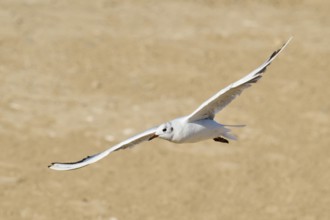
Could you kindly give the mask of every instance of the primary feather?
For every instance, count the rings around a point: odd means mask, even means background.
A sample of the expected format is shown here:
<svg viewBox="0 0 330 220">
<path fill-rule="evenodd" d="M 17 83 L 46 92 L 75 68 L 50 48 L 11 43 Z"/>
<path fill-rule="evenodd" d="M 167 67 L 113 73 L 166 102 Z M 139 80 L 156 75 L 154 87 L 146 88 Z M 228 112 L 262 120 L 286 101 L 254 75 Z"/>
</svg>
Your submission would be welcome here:
<svg viewBox="0 0 330 220">
<path fill-rule="evenodd" d="M 63 163 L 59 162 L 55 162 L 50 165 L 49 164 L 49 168 L 56 170 L 71 170 L 80 168 L 96 162 L 100 160 L 108 155 L 112 152 L 130 147 L 131 147 L 144 141 L 147 141 L 155 134 L 156 128 L 152 128 L 144 132 L 134 136 L 116 145 L 100 153 L 91 156 L 87 156 L 87 157 L 79 161 L 75 162 L 67 162 Z"/>
<path fill-rule="evenodd" d="M 191 115 L 189 115 L 187 119 L 189 122 L 208 118 L 213 119 L 216 113 L 220 111 L 230 103 L 238 96 L 242 93 L 243 90 L 251 86 L 252 83 L 256 83 L 262 76 L 266 69 L 271 63 L 288 44 L 292 38 L 290 38 L 282 47 L 271 54 L 271 55 L 264 63 L 247 75 L 239 80 L 231 84 L 217 93 L 199 106 Z"/>
</svg>

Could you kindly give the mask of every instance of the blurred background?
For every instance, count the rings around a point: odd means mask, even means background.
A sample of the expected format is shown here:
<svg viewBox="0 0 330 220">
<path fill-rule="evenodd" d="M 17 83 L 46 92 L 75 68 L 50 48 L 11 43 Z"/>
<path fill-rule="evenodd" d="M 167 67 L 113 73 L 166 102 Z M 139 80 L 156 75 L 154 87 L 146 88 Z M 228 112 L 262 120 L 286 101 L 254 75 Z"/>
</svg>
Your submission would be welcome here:
<svg viewBox="0 0 330 220">
<path fill-rule="evenodd" d="M 330 148 L 329 127 L 330 123 L 329 80 L 330 33 L 329 2 L 321 0 L 274 0 L 266 1 L 254 0 L 244 1 L 188 0 L 184 1 L 128 0 L 120 1 L 90 0 L 0 0 L 0 219 L 86 219 L 109 220 L 138 219 L 205 219 L 209 220 L 228 219 L 282 219 L 317 220 L 330 218 Z M 272 52 L 280 47 L 291 35 L 295 38 L 269 68 L 263 79 L 245 92 L 217 116 L 217 120 L 226 124 L 246 124 L 248 127 L 234 129 L 240 140 L 227 145 L 211 141 L 178 145 L 160 140 L 144 143 L 132 149 L 117 152 L 97 163 L 79 170 L 68 172 L 57 172 L 46 168 L 52 161 L 73 161 L 104 150 L 128 137 L 173 118 L 188 114 L 217 91 L 245 75 L 262 63 Z"/>
</svg>

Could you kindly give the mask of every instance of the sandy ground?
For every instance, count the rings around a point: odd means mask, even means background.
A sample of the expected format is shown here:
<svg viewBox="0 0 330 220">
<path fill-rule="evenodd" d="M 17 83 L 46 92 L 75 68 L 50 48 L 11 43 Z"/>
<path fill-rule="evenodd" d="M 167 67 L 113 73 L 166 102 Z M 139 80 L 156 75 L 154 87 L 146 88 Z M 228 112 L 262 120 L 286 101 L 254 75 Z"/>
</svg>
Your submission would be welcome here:
<svg viewBox="0 0 330 220">
<path fill-rule="evenodd" d="M 330 116 L 329 85 L 330 29 L 329 2 L 321 0 L 311 1 L 295 0 L 253 1 L 187 1 L 156 1 L 142 0 L 120 1 L 90 0 L 62 1 L 40 0 L 0 0 L 0 219 L 71 219 L 123 220 L 139 219 L 222 220 L 231 219 L 239 220 L 292 219 L 307 220 L 330 219 Z M 210 141 L 193 144 L 176 145 L 162 140 L 144 143 L 130 150 L 119 151 L 91 166 L 71 172 L 58 172 L 47 169 L 47 165 L 54 161 L 73 161 L 98 152 L 138 132 L 176 117 L 190 113 L 203 101 L 228 84 L 240 78 L 259 65 L 290 36 L 294 36 L 293 41 L 271 66 L 262 80 L 244 93 L 216 117 L 218 121 L 229 124 L 248 124 L 246 128 L 234 130 L 241 140 L 227 145 Z"/>
</svg>

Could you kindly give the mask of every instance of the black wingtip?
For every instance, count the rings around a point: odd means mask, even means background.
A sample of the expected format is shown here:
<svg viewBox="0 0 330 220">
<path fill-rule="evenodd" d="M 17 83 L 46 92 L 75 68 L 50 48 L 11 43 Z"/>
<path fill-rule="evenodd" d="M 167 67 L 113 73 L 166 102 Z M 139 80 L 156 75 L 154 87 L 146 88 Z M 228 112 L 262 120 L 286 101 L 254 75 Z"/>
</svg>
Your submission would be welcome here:
<svg viewBox="0 0 330 220">
<path fill-rule="evenodd" d="M 50 168 L 56 164 L 63 164 L 70 165 L 80 163 L 85 161 L 94 156 L 88 156 L 78 161 L 74 162 L 52 162 L 49 166 L 48 164 L 48 168 Z"/>
<path fill-rule="evenodd" d="M 266 62 L 268 62 L 279 53 L 285 44 L 281 47 L 281 48 L 273 52 L 270 56 Z M 257 73 L 258 74 L 266 72 L 267 68 L 270 64 L 269 62 L 266 66 Z"/>
<path fill-rule="evenodd" d="M 282 47 L 281 48 L 273 52 L 269 58 L 270 61 L 276 54 L 278 54 Z"/>
<path fill-rule="evenodd" d="M 277 50 L 272 53 L 268 60 L 269 61 L 270 60 L 275 56 L 281 51 L 285 48 L 283 47 L 287 47 L 285 46 L 288 45 L 290 41 L 291 41 L 293 37 L 291 37 L 284 43 L 283 43 L 281 47 Z"/>
<path fill-rule="evenodd" d="M 280 48 L 272 53 L 266 62 L 268 62 L 274 58 L 277 54 L 281 52 L 292 39 L 294 37 L 290 37 Z M 258 72 L 258 74 L 263 73 L 267 70 L 267 68 L 270 64 L 270 63 L 267 65 L 262 69 Z"/>
</svg>

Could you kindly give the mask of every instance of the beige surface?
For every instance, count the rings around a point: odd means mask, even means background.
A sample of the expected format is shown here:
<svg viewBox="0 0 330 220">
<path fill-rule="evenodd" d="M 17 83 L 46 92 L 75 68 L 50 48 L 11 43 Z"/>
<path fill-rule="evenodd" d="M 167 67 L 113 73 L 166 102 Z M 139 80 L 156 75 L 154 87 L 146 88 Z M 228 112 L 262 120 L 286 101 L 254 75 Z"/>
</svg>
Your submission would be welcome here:
<svg viewBox="0 0 330 220">
<path fill-rule="evenodd" d="M 330 35 L 329 2 L 325 1 L 258 1 L 156 1 L 110 1 L 100 0 L 86 1 L 1 0 L 0 8 L 0 219 L 98 219 L 117 220 L 132 219 L 205 219 L 209 220 L 228 219 L 243 220 L 296 219 L 303 220 L 330 219 L 330 150 L 329 127 L 330 123 L 329 80 Z M 177 145 L 159 140 L 142 144 L 131 150 L 120 151 L 89 167 L 71 172 L 58 172 L 47 169 L 49 162 L 77 160 L 87 155 L 99 152 L 135 133 L 173 118 L 190 113 L 204 100 L 229 83 L 240 78 L 259 65 L 290 36 L 294 36 L 294 40 L 271 66 L 263 79 L 247 91 L 216 118 L 225 124 L 243 123 L 249 126 L 235 131 L 241 140 L 226 145 L 210 141 L 195 144 Z"/>
</svg>

